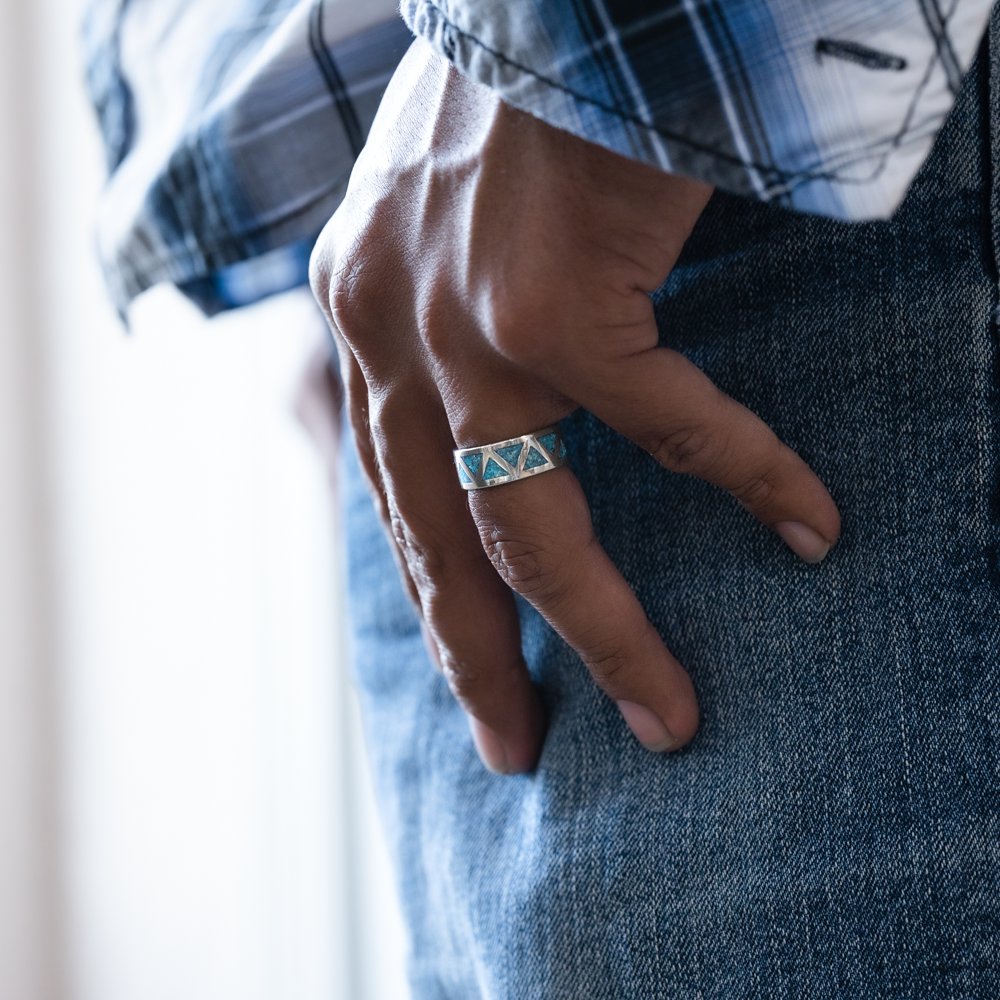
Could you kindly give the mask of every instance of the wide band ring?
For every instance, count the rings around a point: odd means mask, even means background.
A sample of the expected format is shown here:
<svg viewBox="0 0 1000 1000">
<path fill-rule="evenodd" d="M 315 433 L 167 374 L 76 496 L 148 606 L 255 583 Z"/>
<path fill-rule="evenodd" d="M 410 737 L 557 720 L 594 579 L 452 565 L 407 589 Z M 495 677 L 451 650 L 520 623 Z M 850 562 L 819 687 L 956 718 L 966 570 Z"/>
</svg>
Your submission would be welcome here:
<svg viewBox="0 0 1000 1000">
<path fill-rule="evenodd" d="M 482 446 L 454 450 L 460 484 L 467 491 L 502 485 L 552 470 L 566 464 L 566 448 L 560 427 L 556 425 L 532 433 Z"/>
</svg>

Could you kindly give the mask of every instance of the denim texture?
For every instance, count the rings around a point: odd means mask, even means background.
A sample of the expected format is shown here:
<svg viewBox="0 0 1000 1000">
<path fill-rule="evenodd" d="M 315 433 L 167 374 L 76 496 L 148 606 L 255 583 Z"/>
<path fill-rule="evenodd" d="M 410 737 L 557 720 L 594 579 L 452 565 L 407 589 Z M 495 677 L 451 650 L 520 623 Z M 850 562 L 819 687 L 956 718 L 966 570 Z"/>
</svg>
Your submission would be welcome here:
<svg viewBox="0 0 1000 1000">
<path fill-rule="evenodd" d="M 653 296 L 663 343 L 689 356 L 723 389 L 753 409 L 818 472 L 843 512 L 843 537 L 822 565 L 806 566 L 721 490 L 662 470 L 648 455 L 581 410 L 563 422 L 572 464 L 589 498 L 598 535 L 668 645 L 691 673 L 703 711 L 700 732 L 685 751 L 660 757 L 643 750 L 570 650 L 527 605 L 521 605 L 525 652 L 552 718 L 537 772 L 514 778 L 489 775 L 476 758 L 464 717 L 423 651 L 419 629 L 350 454 L 345 476 L 354 659 L 383 816 L 413 940 L 411 975 L 415 1000 L 642 998 L 664 1000 L 902 998 L 945 1000 L 1000 997 L 998 694 L 1000 687 L 997 286 L 994 177 L 1000 133 L 996 15 L 979 56 L 929 159 L 891 221 L 847 225 L 724 195 L 714 195 L 668 282 Z"/>
</svg>

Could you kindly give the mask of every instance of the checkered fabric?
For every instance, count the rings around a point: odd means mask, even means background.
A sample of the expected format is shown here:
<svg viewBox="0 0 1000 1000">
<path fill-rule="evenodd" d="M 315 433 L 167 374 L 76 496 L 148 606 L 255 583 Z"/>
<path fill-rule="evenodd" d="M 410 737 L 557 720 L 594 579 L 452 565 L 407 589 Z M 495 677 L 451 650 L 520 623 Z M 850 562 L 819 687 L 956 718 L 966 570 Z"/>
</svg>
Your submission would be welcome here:
<svg viewBox="0 0 1000 1000">
<path fill-rule="evenodd" d="M 111 293 L 123 314 L 131 298 L 158 281 L 174 281 L 210 313 L 304 281 L 311 242 L 342 199 L 350 172 L 389 78 L 415 32 L 453 62 L 459 70 L 535 116 L 620 153 L 757 198 L 842 219 L 885 217 L 900 201 L 948 112 L 985 28 L 991 0 L 403 0 L 401 21 L 392 0 L 91 0 L 84 30 L 91 93 L 101 121 L 111 174 L 98 217 L 98 242 Z"/>
<path fill-rule="evenodd" d="M 130 300 L 156 282 L 174 282 L 210 314 L 305 282 L 310 246 L 343 197 L 352 168 L 391 74 L 413 39 L 391 0 L 91 0 L 83 27 L 90 90 L 104 136 L 111 176 L 98 210 L 97 245 L 111 294 L 123 316 Z"/>
<path fill-rule="evenodd" d="M 986 26 L 992 0 L 494 0 L 403 0 L 403 18 L 466 75 L 499 91 L 505 100 L 554 124 L 625 155 L 741 193 L 794 208 L 845 219 L 885 217 L 898 205 L 950 108 Z"/>
</svg>

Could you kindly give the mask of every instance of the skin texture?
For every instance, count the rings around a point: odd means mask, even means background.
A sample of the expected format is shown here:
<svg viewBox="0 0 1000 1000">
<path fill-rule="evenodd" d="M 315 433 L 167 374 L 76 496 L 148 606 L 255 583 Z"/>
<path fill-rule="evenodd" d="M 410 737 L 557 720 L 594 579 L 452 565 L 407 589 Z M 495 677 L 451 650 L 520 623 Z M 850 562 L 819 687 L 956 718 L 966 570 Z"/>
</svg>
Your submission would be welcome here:
<svg viewBox="0 0 1000 1000">
<path fill-rule="evenodd" d="M 389 87 L 343 204 L 323 232 L 313 258 L 312 286 L 338 340 L 350 418 L 373 497 L 392 538 L 402 578 L 421 612 L 428 648 L 466 712 L 480 756 L 495 772 L 518 773 L 534 767 L 544 738 L 545 715 L 524 663 L 512 589 L 525 597 L 576 651 L 645 747 L 661 752 L 685 745 L 698 729 L 698 707 L 690 679 L 651 626 L 633 593 L 596 541 L 583 491 L 568 467 L 497 488 L 466 493 L 459 487 L 451 450 L 512 437 L 552 424 L 581 405 L 648 451 L 667 469 L 698 476 L 727 490 L 805 559 L 818 562 L 839 536 L 839 513 L 821 481 L 756 416 L 720 391 L 683 356 L 660 347 L 649 294 L 666 280 L 712 189 L 615 155 L 516 110 L 465 79 L 420 41 L 410 49 Z"/>
</svg>

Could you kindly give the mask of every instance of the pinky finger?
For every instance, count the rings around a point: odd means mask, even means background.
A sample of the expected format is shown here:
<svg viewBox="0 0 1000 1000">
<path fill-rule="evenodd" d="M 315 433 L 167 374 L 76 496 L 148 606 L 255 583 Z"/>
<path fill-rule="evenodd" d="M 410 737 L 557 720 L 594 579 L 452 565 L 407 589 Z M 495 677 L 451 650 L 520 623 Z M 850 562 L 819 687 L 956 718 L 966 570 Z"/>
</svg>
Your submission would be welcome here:
<svg viewBox="0 0 1000 1000">
<path fill-rule="evenodd" d="M 353 433 L 360 466 L 365 477 L 377 513 L 385 531 L 401 581 L 417 611 L 421 614 L 421 606 L 418 592 L 391 528 L 391 515 L 381 470 L 370 429 L 368 387 L 361 368 L 350 348 L 337 336 L 336 340 L 340 357 L 346 409 Z M 421 616 L 421 625 L 432 662 L 440 669 L 438 654 Z"/>
</svg>

